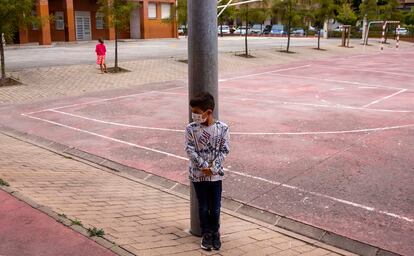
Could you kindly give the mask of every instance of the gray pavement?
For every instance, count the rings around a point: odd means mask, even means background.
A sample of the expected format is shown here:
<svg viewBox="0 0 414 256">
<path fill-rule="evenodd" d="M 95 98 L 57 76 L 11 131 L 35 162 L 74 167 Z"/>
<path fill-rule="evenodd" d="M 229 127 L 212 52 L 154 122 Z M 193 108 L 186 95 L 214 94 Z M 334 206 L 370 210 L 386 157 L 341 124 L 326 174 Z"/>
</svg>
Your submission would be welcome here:
<svg viewBox="0 0 414 256">
<path fill-rule="evenodd" d="M 91 64 L 95 63 L 95 54 L 94 49 L 96 42 L 92 41 L 89 42 L 67 43 L 59 43 L 52 46 L 40 46 L 36 45 L 30 46 L 25 46 L 21 48 L 13 46 L 6 47 L 6 65 L 7 71 L 12 71 L 30 68 L 55 66 L 85 64 Z M 119 58 L 123 61 L 130 61 L 154 58 L 160 58 L 179 57 L 186 58 L 187 54 L 187 40 L 184 36 L 179 39 L 145 40 L 126 40 L 119 43 Z M 250 50 L 281 49 L 286 46 L 287 38 L 256 37 L 249 37 L 248 41 Z M 223 53 L 244 51 L 244 37 L 224 37 L 219 39 L 219 52 Z M 295 47 L 315 47 L 317 43 L 317 38 L 302 38 L 292 37 L 291 44 L 293 51 Z M 112 62 L 114 58 L 114 41 L 107 41 L 107 61 Z M 332 39 L 326 40 L 322 39 L 321 46 L 332 46 L 340 44 L 338 39 Z M 352 43 L 360 42 L 357 40 Z"/>
</svg>

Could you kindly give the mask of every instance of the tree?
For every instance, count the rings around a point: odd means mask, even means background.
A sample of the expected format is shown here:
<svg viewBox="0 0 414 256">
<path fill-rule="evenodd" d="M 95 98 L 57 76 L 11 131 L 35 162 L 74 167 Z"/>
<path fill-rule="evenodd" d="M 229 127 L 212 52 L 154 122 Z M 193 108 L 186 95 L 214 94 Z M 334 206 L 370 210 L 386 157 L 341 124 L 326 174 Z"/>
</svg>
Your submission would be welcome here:
<svg viewBox="0 0 414 256">
<path fill-rule="evenodd" d="M 346 25 L 350 25 L 354 26 L 357 20 L 357 16 L 355 12 L 352 8 L 350 3 L 344 2 L 338 9 L 338 14 L 336 18 L 337 21 L 342 24 Z"/>
<path fill-rule="evenodd" d="M 334 0 L 315 0 L 312 4 L 311 8 L 310 17 L 310 18 L 313 22 L 318 34 L 318 39 L 317 48 L 319 51 L 320 47 L 320 32 L 323 27 L 325 21 L 335 17 L 335 12 L 337 8 L 337 7 L 334 2 Z"/>
<path fill-rule="evenodd" d="M 404 23 L 408 25 L 414 25 L 414 7 L 412 7 L 410 12 L 407 12 L 405 15 L 404 19 Z"/>
<path fill-rule="evenodd" d="M 173 7 L 173 12 L 177 17 L 177 21 L 179 25 L 184 25 L 187 31 L 187 0 L 178 0 L 177 2 L 177 6 L 174 8 L 176 9 L 175 11 Z M 186 31 L 185 32 L 186 34 Z"/>
<path fill-rule="evenodd" d="M 36 17 L 32 16 L 32 12 L 34 5 L 34 0 L 0 0 L 0 55 L 1 71 L 0 84 L 6 80 L 5 65 L 4 47 L 2 37 L 7 41 L 12 41 L 14 36 L 19 29 L 19 27 L 24 27 L 30 24 L 39 23 L 40 19 Z"/>
<path fill-rule="evenodd" d="M 248 35 L 249 23 L 251 19 L 252 13 L 250 9 L 248 4 L 244 4 L 246 5 L 242 5 L 239 9 L 235 11 L 234 16 L 236 18 L 240 18 L 240 19 L 245 21 L 245 53 L 244 55 L 246 58 L 249 57 L 248 50 L 248 39 L 247 41 Z"/>
<path fill-rule="evenodd" d="M 266 3 L 261 2 L 262 4 L 262 6 L 257 8 L 253 8 L 251 11 L 251 14 L 250 19 L 253 23 L 257 23 L 261 25 L 262 26 L 267 19 L 271 16 L 271 9 L 263 7 Z M 261 26 L 261 30 L 263 31 L 263 29 Z"/>
<path fill-rule="evenodd" d="M 276 16 L 281 18 L 283 24 L 287 24 L 287 28 L 286 31 L 288 39 L 287 45 L 286 52 L 289 52 L 290 46 L 290 39 L 291 31 L 292 27 L 297 26 L 302 23 L 301 11 L 301 7 L 296 0 L 273 0 L 272 7 L 272 13 Z"/>
<path fill-rule="evenodd" d="M 353 25 L 354 27 L 357 20 L 357 16 L 353 9 L 352 8 L 351 4 L 347 2 L 343 2 L 339 7 L 338 10 L 338 14 L 336 18 L 336 20 L 344 25 L 349 25 L 347 26 L 343 26 L 342 29 L 342 46 L 348 46 L 346 42 L 350 37 L 351 29 Z"/>
<path fill-rule="evenodd" d="M 401 21 L 402 19 L 402 14 L 400 10 L 399 11 L 400 3 L 398 0 L 381 0 L 383 1 L 378 1 L 378 5 L 379 15 L 380 19 L 385 21 L 386 20 Z"/>
<path fill-rule="evenodd" d="M 236 7 L 230 6 L 224 10 L 218 18 L 218 23 L 220 26 L 220 35 L 222 38 L 223 34 L 222 29 L 222 25 L 224 25 L 224 22 L 228 22 L 229 20 L 234 18 L 236 14 L 236 9 L 234 8 Z M 221 13 L 219 12 L 223 9 L 218 9 L 218 13 Z"/>
<path fill-rule="evenodd" d="M 377 2 L 378 6 L 378 10 L 380 19 L 384 21 L 399 21 L 403 20 L 403 17 L 401 11 L 397 8 L 399 8 L 400 4 L 398 0 L 380 0 Z M 387 41 L 388 37 L 389 25 L 386 26 L 385 37 L 385 44 Z"/>
<path fill-rule="evenodd" d="M 364 0 L 360 5 L 359 7 L 360 13 L 363 16 L 360 18 L 366 17 L 369 22 L 378 18 L 378 11 L 377 0 Z"/>
<path fill-rule="evenodd" d="M 100 5 L 99 12 L 103 13 L 107 20 L 107 24 L 111 27 L 113 27 L 115 31 L 115 63 L 114 72 L 120 71 L 118 64 L 118 34 L 120 30 L 127 29 L 129 28 L 130 21 L 130 17 L 132 10 L 136 8 L 137 4 L 132 2 L 128 0 L 98 0 L 98 4 Z"/>
</svg>

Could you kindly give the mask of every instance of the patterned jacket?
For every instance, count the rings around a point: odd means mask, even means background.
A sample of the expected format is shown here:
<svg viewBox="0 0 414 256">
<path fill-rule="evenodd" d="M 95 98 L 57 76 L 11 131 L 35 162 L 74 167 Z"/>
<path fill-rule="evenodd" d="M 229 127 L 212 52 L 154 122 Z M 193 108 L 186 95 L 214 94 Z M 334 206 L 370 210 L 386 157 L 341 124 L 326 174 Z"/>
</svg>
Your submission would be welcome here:
<svg viewBox="0 0 414 256">
<path fill-rule="evenodd" d="M 222 180 L 224 175 L 222 163 L 229 152 L 229 128 L 224 122 L 216 121 L 212 126 L 204 126 L 193 122 L 186 127 L 185 136 L 186 145 L 185 149 L 190 161 L 189 172 L 189 179 L 194 182 L 207 181 L 215 181 Z M 205 168 L 210 168 L 213 174 L 212 176 L 205 175 L 201 170 Z"/>
</svg>

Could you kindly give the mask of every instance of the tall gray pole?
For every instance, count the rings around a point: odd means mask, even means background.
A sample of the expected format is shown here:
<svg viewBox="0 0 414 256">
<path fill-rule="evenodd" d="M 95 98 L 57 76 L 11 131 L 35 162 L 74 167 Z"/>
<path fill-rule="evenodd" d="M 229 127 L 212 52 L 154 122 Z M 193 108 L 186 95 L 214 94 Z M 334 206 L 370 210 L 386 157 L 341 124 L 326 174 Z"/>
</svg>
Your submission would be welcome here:
<svg viewBox="0 0 414 256">
<path fill-rule="evenodd" d="M 217 8 L 217 0 L 188 0 L 188 63 L 189 91 L 189 99 L 202 92 L 209 92 L 214 96 L 216 105 L 214 113 L 215 118 L 218 119 L 218 44 Z M 201 234 L 198 212 L 198 204 L 193 184 L 191 184 L 190 194 L 191 206 L 191 210 L 190 214 L 191 220 L 191 228 L 190 230 L 193 235 L 200 236 Z M 189 113 L 189 119 L 191 123 L 191 110 Z"/>
</svg>

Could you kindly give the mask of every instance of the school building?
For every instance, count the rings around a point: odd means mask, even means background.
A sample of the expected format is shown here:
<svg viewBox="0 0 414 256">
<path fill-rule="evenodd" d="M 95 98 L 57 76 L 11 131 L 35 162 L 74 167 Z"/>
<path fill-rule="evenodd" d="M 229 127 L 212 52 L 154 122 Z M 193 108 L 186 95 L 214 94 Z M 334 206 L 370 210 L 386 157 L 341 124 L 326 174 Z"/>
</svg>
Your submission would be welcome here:
<svg viewBox="0 0 414 256">
<path fill-rule="evenodd" d="M 400 0 L 401 8 L 408 11 L 413 7 L 414 7 L 414 0 Z"/>
<path fill-rule="evenodd" d="M 100 6 L 97 4 L 97 0 L 36 0 L 36 7 L 33 14 L 42 18 L 41 24 L 20 28 L 16 41 L 19 44 L 37 42 L 42 45 L 48 45 L 54 42 L 68 41 L 66 42 L 94 40 L 101 38 L 112 40 L 115 39 L 115 31 L 113 27 L 108 27 L 106 20 L 102 14 L 98 11 Z M 138 7 L 132 11 L 128 30 L 118 32 L 119 38 L 126 39 L 174 38 L 178 36 L 176 20 L 170 17 L 175 4 L 175 0 L 130 0 L 133 2 L 139 3 Z M 53 17 L 53 19 L 48 19 L 48 17 Z"/>
</svg>

